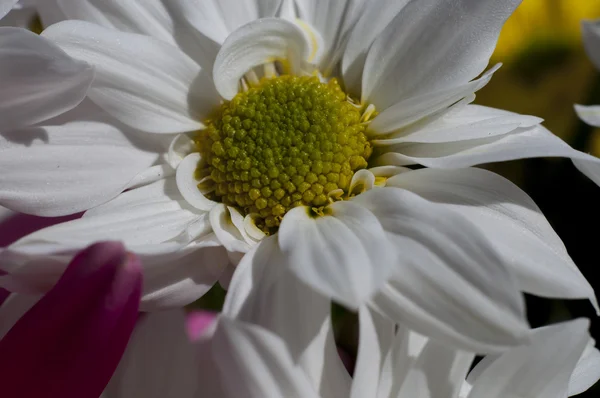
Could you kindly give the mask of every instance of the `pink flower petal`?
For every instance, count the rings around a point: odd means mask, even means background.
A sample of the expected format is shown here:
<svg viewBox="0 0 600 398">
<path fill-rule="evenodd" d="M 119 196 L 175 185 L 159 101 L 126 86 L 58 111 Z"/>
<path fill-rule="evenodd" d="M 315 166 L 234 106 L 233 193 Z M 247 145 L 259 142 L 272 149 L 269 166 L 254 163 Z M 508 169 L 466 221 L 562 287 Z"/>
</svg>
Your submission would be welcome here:
<svg viewBox="0 0 600 398">
<path fill-rule="evenodd" d="M 95 244 L 79 253 L 73 260 L 55 286 L 21 318 L 0 342 L 0 372 L 3 380 L 0 384 L 0 397 L 18 397 L 98 398 L 110 379 L 124 351 L 136 322 L 142 287 L 141 265 L 137 258 L 127 253 L 121 243 L 107 242 Z"/>
<path fill-rule="evenodd" d="M 186 315 L 186 328 L 188 337 L 191 341 L 195 341 L 216 321 L 218 314 L 213 312 L 207 311 L 192 311 Z"/>
</svg>

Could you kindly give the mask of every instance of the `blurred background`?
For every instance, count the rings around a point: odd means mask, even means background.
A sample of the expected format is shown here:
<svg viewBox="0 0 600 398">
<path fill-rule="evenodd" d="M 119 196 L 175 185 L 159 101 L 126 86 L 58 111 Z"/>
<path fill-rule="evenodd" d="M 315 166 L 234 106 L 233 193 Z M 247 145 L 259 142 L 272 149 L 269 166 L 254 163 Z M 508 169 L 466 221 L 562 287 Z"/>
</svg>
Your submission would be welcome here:
<svg viewBox="0 0 600 398">
<path fill-rule="evenodd" d="M 505 26 L 490 64 L 501 62 L 505 65 L 495 74 L 490 84 L 478 93 L 476 103 L 520 113 L 535 115 L 545 119 L 545 126 L 575 148 L 600 157 L 600 131 L 579 121 L 573 109 L 573 104 L 600 104 L 600 74 L 587 58 L 581 40 L 581 20 L 600 19 L 600 0 L 525 0 Z M 564 242 L 571 256 L 589 281 L 600 293 L 600 272 L 594 272 L 600 264 L 600 246 L 596 247 L 600 233 L 592 231 L 600 224 L 600 188 L 577 171 L 569 159 L 533 159 L 490 165 L 485 167 L 512 180 L 533 198 Z M 577 317 L 589 317 L 592 321 L 592 335 L 600 341 L 600 320 L 587 301 L 564 301 L 527 297 L 529 321 L 534 327 Z M 352 357 L 356 354 L 358 332 L 356 315 L 334 305 L 334 324 L 337 340 L 342 350 Z M 222 305 L 225 293 L 217 284 L 207 295 L 189 307 L 219 311 Z M 3 23 L 27 25 L 34 31 L 41 31 L 40 21 L 26 11 L 13 14 L 18 21 L 3 21 Z M 583 398 L 600 397 L 600 384 L 591 390 L 578 396 Z"/>
</svg>

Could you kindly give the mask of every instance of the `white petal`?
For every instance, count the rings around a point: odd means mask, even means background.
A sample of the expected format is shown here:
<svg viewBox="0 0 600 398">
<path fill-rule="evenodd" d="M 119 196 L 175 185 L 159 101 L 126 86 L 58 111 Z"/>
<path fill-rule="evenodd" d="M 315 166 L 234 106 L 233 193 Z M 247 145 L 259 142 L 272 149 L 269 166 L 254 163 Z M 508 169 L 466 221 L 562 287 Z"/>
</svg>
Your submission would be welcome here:
<svg viewBox="0 0 600 398">
<path fill-rule="evenodd" d="M 213 71 L 213 77 L 217 91 L 224 99 L 231 100 L 238 92 L 239 81 L 245 73 L 255 67 L 274 60 L 283 59 L 289 61 L 292 74 L 299 72 L 301 62 L 309 57 L 309 46 L 302 31 L 294 24 L 286 20 L 275 18 L 265 18 L 248 23 L 235 31 L 227 38 L 216 59 Z"/>
<path fill-rule="evenodd" d="M 588 298 L 597 306 L 593 289 L 570 258 L 564 245 L 533 200 L 518 187 L 503 177 L 482 169 L 472 169 L 446 170 L 423 169 L 401 174 L 389 179 L 386 185 L 399 187 L 416 193 L 426 199 L 443 205 L 462 215 L 476 225 L 517 277 L 520 290 L 541 296 L 575 299 Z"/>
<path fill-rule="evenodd" d="M 317 36 L 322 38 L 322 48 L 317 49 L 323 56 L 310 61 L 316 64 L 320 64 L 320 70 L 327 75 L 331 74 L 334 65 L 341 57 L 342 43 L 346 38 L 346 34 L 358 18 L 355 8 L 362 0 L 336 1 L 306 0 L 297 0 L 296 2 L 298 9 L 298 17 L 316 30 Z"/>
<path fill-rule="evenodd" d="M 351 308 L 356 308 L 370 298 L 388 279 L 394 268 L 394 263 L 389 242 L 379 221 L 367 210 L 355 204 L 347 202 L 337 202 L 327 207 L 328 215 L 315 217 L 309 213 L 310 209 L 304 207 L 294 208 L 285 215 L 278 233 L 279 244 L 285 256 L 287 266 L 302 280 L 323 294 Z"/>
<path fill-rule="evenodd" d="M 594 182 L 598 185 L 600 185 L 600 161 L 598 161 L 596 157 L 592 160 L 584 160 L 574 159 L 573 162 L 577 169 L 584 174 Z"/>
<path fill-rule="evenodd" d="M 565 157 L 582 161 L 588 161 L 595 164 L 600 162 L 597 158 L 575 150 L 559 138 L 540 125 L 527 128 L 519 128 L 507 134 L 485 138 L 474 139 L 456 142 L 403 144 L 393 148 L 396 157 L 404 162 L 403 164 L 421 164 L 428 167 L 439 168 L 456 168 L 467 167 L 480 164 L 535 157 Z"/>
<path fill-rule="evenodd" d="M 167 308 L 178 308 L 192 303 L 209 291 L 227 269 L 228 259 L 227 255 L 218 241 L 213 235 L 192 243 L 177 252 L 167 253 L 161 258 L 146 254 L 141 257 L 148 266 L 144 269 L 144 290 L 140 310 L 145 311 L 159 311 Z"/>
<path fill-rule="evenodd" d="M 157 133 L 175 133 L 196 130 L 203 126 L 202 121 L 219 103 L 209 78 L 203 70 L 179 49 L 162 41 L 145 36 L 112 30 L 82 21 L 66 21 L 54 25 L 44 31 L 43 35 L 55 42 L 68 53 L 74 57 L 88 62 L 96 67 L 96 77 L 88 94 L 91 99 L 112 115 L 123 122 L 141 130 Z"/>
<path fill-rule="evenodd" d="M 196 14 L 203 12 L 198 10 L 211 1 L 194 2 L 190 1 L 134 0 L 129 1 L 115 0 L 59 0 L 60 7 L 69 18 L 91 22 L 101 26 L 126 32 L 147 35 L 177 46 L 204 68 L 211 68 L 218 49 L 214 42 L 197 31 L 191 22 L 193 21 L 204 26 L 214 18 L 214 16 L 204 14 L 198 23 Z M 207 29 L 214 30 L 217 24 L 211 24 Z M 220 14 L 216 18 L 221 19 Z"/>
<path fill-rule="evenodd" d="M 421 144 L 450 143 L 472 140 L 483 138 L 487 139 L 513 132 L 519 128 L 527 128 L 535 126 L 544 120 L 533 116 L 523 115 L 477 105 L 469 105 L 462 102 L 445 110 L 443 114 L 434 114 L 432 118 L 427 118 L 395 133 L 374 141 L 375 145 L 397 145 L 390 150 L 402 153 L 405 148 L 417 143 Z"/>
<path fill-rule="evenodd" d="M 368 208 L 379 219 L 397 253 L 396 273 L 388 283 L 374 299 L 374 305 L 396 322 L 402 322 L 417 332 L 474 352 L 495 352 L 522 341 L 527 330 L 522 298 L 505 264 L 479 230 L 465 218 L 445 207 L 427 201 L 408 191 L 388 187 L 372 190 L 355 197 L 354 201 Z"/>
<path fill-rule="evenodd" d="M 582 24 L 582 28 L 583 40 L 586 51 L 589 57 L 596 67 L 596 68 L 600 69 L 600 26 L 598 21 L 584 21 Z"/>
<path fill-rule="evenodd" d="M 13 129 L 25 127 L 38 123 L 58 115 L 73 108 L 83 100 L 94 76 L 94 70 L 89 64 L 75 60 L 50 41 L 24 29 L 8 27 L 0 27 L 0 78 L 2 82 L 2 96 L 0 100 L 0 131 L 5 132 Z"/>
<path fill-rule="evenodd" d="M 174 179 L 170 178 L 122 194 L 110 202 L 90 210 L 80 219 L 57 225 L 30 235 L 25 241 L 45 240 L 55 242 L 86 243 L 109 238 L 123 240 L 130 245 L 148 245 L 161 243 L 180 236 L 191 224 L 199 219 L 206 218 L 206 213 L 201 212 L 197 213 L 191 211 L 186 208 L 186 203 L 179 194 Z M 209 230 L 208 220 L 205 220 L 207 230 Z M 184 238 L 189 242 L 189 237 Z"/>
<path fill-rule="evenodd" d="M 86 99 L 80 106 L 43 126 L 3 134 L 0 138 L 0 203 L 14 210 L 35 215 L 54 216 L 76 213 L 101 204 L 113 198 L 130 185 L 131 181 L 158 159 L 157 148 L 151 142 L 139 140 L 134 131 L 118 123 Z"/>
<path fill-rule="evenodd" d="M 213 231 L 221 243 L 233 257 L 231 259 L 234 264 L 237 264 L 241 258 L 251 247 L 244 238 L 239 228 L 233 223 L 229 208 L 220 203 L 214 206 L 210 212 L 210 223 Z"/>
<path fill-rule="evenodd" d="M 112 201 L 87 212 L 82 218 L 43 229 L 21 239 L 1 253 L 3 268 L 10 274 L 0 278 L 0 283 L 43 292 L 51 287 L 66 265 L 73 254 L 91 242 L 102 240 L 122 240 L 129 250 L 141 256 L 144 266 L 144 293 L 142 305 L 145 310 L 187 304 L 202 296 L 218 279 L 228 260 L 219 242 L 210 235 L 210 225 L 207 214 L 198 214 L 189 210 L 185 201 L 179 194 L 174 179 L 172 178 L 126 192 Z"/>
<path fill-rule="evenodd" d="M 163 164 L 159 165 L 151 166 L 135 176 L 129 183 L 127 186 L 127 189 L 132 189 L 147 185 L 165 178 L 167 178 L 175 174 L 175 170 L 171 166 L 167 164 Z"/>
<path fill-rule="evenodd" d="M 176 169 L 181 161 L 188 155 L 193 152 L 195 148 L 195 144 L 188 134 L 179 134 L 174 137 L 170 143 L 166 159 L 172 168 Z"/>
<path fill-rule="evenodd" d="M 589 106 L 575 105 L 575 109 L 577 114 L 584 122 L 588 124 L 596 127 L 600 127 L 600 106 Z"/>
<path fill-rule="evenodd" d="M 174 44 L 173 25 L 166 6 L 159 0 L 132 0 L 128 1 L 110 0 L 58 0 L 58 5 L 68 19 L 87 21 L 107 28 L 119 30 L 126 32 L 148 35 Z"/>
<path fill-rule="evenodd" d="M 280 4 L 281 0 L 203 0 L 201 1 L 186 1 L 178 2 L 177 6 L 181 15 L 202 34 L 210 38 L 219 44 L 223 43 L 229 33 L 252 21 L 262 18 L 275 16 Z"/>
<path fill-rule="evenodd" d="M 513 348 L 505 353 L 485 369 L 475 381 L 469 398 L 540 397 L 549 398 L 563 398 L 567 396 L 570 377 L 589 339 L 588 329 L 589 321 L 580 319 L 575 321 L 559 324 L 536 330 L 535 334 L 532 338 L 531 344 Z"/>
<path fill-rule="evenodd" d="M 407 4 L 409 0 L 383 0 L 378 2 L 377 6 L 367 6 L 355 25 L 351 30 L 347 45 L 344 52 L 341 64 L 341 70 L 344 78 L 344 82 L 348 91 L 360 99 L 362 77 L 364 66 L 368 51 L 371 45 L 380 34 Z"/>
<path fill-rule="evenodd" d="M 543 120 L 535 116 L 523 115 L 483 106 L 469 104 L 462 106 L 456 106 L 448 110 L 446 116 L 421 126 L 411 126 L 393 135 L 394 139 L 390 139 L 389 142 L 403 143 L 441 143 L 461 141 L 497 136 L 512 132 L 518 128 L 529 128 L 540 124 Z"/>
<path fill-rule="evenodd" d="M 364 306 L 359 309 L 359 345 L 351 393 L 350 398 L 376 397 L 379 389 L 379 380 L 386 356 L 392 345 L 395 333 L 395 326 L 392 322 L 375 311 Z"/>
<path fill-rule="evenodd" d="M 396 134 L 401 137 L 408 136 L 406 140 L 410 142 L 411 138 L 421 142 L 417 137 L 412 137 L 415 132 L 419 133 L 423 130 L 432 129 L 436 124 L 432 123 L 425 126 L 409 126 L 430 116 L 434 116 L 454 104 L 466 98 L 471 101 L 473 93 L 479 90 L 489 82 L 493 73 L 500 67 L 498 65 L 485 73 L 480 79 L 455 87 L 432 93 L 416 98 L 410 98 L 394 105 L 377 115 L 369 125 L 368 129 L 371 134 L 380 135 L 392 132 L 404 128 L 408 128 L 406 132 L 401 131 Z M 465 125 L 476 122 L 483 118 L 482 111 L 491 108 L 466 106 L 464 110 L 463 121 Z M 479 114 L 469 114 L 468 111 L 479 110 Z M 448 126 L 438 125 L 438 129 Z M 484 115 L 491 119 L 492 115 Z M 473 118 L 470 120 L 465 118 L 469 116 Z M 541 119 L 536 118 L 539 124 Z M 460 136 L 454 139 L 461 140 Z M 509 120 L 504 122 L 508 124 Z M 493 115 L 499 117 L 501 115 Z"/>
<path fill-rule="evenodd" d="M 200 153 L 196 152 L 185 157 L 178 166 L 176 177 L 177 185 L 181 194 L 189 204 L 200 210 L 206 211 L 210 211 L 217 203 L 204 196 L 200 191 L 198 187 L 200 181 L 196 179 L 196 170 L 201 159 Z"/>
<path fill-rule="evenodd" d="M 255 398 L 274 397 L 307 398 L 319 396 L 301 370 L 292 361 L 284 342 L 274 334 L 255 326 L 238 322 L 222 317 L 211 340 L 213 359 L 213 366 L 217 367 L 225 393 L 225 397 L 242 397 Z M 200 371 L 200 384 L 212 383 L 211 379 L 204 381 Z"/>
<path fill-rule="evenodd" d="M 412 362 L 410 368 L 401 383 L 398 397 L 430 398 L 431 397 L 455 397 L 464 382 L 465 376 L 472 362 L 474 355 L 470 353 L 459 351 L 447 345 L 441 344 L 433 340 L 429 340 L 420 352 L 416 360 Z"/>
<path fill-rule="evenodd" d="M 338 356 L 333 337 L 329 315 L 330 303 L 327 298 L 322 296 L 300 281 L 283 266 L 282 255 L 278 247 L 277 238 L 273 236 L 265 239 L 243 257 L 235 273 L 227 294 L 223 310 L 224 314 L 240 320 L 258 325 L 274 333 L 285 341 L 294 361 L 302 368 L 322 397 L 335 397 L 348 396 L 351 380 Z"/>
<path fill-rule="evenodd" d="M 600 379 L 600 351 L 594 347 L 594 341 L 590 339 L 588 345 L 578 362 L 570 378 L 569 384 L 568 395 L 571 396 L 576 395 L 588 390 L 592 386 Z"/>
<path fill-rule="evenodd" d="M 185 329 L 185 317 L 182 309 L 172 310 L 142 315 L 137 323 L 126 350 L 113 376 L 104 393 L 107 398 L 130 398 L 134 397 L 155 398 L 173 397 L 182 398 L 194 398 L 199 390 L 198 371 L 198 364 L 195 358 L 194 348 L 188 339 Z"/>
<path fill-rule="evenodd" d="M 363 103 L 373 103 L 381 111 L 404 99 L 466 83 L 483 72 L 494 49 L 501 28 L 505 21 L 519 4 L 521 0 L 512 0 L 499 2 L 495 0 L 421 0 L 408 3 L 375 41 L 369 50 L 363 74 L 362 95 Z"/>
<path fill-rule="evenodd" d="M 0 19 L 2 18 L 12 10 L 12 8 L 16 5 L 19 0 L 0 0 Z"/>
</svg>

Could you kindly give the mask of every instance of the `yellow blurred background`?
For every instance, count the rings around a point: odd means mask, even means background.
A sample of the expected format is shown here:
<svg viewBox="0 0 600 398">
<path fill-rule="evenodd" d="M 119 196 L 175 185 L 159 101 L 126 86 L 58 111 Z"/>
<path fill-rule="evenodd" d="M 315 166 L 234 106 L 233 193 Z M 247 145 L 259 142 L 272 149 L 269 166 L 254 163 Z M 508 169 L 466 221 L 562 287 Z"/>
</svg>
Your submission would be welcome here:
<svg viewBox="0 0 600 398">
<path fill-rule="evenodd" d="M 576 130 L 578 121 L 573 108 L 574 103 L 587 104 L 593 86 L 598 74 L 584 52 L 581 36 L 581 21 L 600 18 L 600 0 L 524 0 L 522 4 L 504 26 L 495 52 L 492 58 L 492 65 L 500 61 L 505 65 L 495 74 L 490 84 L 478 93 L 477 103 L 544 118 L 546 127 L 571 144 Z M 600 132 L 595 132 L 592 146 L 585 149 L 600 156 Z"/>
</svg>

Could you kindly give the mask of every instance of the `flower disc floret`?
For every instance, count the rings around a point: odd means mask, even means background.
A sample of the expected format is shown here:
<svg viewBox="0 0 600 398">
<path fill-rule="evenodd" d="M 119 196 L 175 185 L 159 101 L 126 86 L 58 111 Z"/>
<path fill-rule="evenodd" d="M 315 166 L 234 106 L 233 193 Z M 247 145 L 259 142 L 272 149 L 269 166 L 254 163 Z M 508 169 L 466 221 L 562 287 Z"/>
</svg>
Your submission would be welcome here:
<svg viewBox="0 0 600 398">
<path fill-rule="evenodd" d="M 276 78 L 263 80 L 259 85 L 239 94 L 231 101 L 223 104 L 218 115 L 199 136 L 198 143 L 203 159 L 199 172 L 212 180 L 210 198 L 239 209 L 245 214 L 253 215 L 257 225 L 266 232 L 273 232 L 279 225 L 282 218 L 287 211 L 296 206 L 322 207 L 329 203 L 328 193 L 338 190 L 348 191 L 354 171 L 366 167 L 372 148 L 365 134 L 365 126 L 360 122 L 361 115 L 359 110 L 349 102 L 336 80 L 324 84 L 316 77 L 281 76 Z"/>
</svg>

